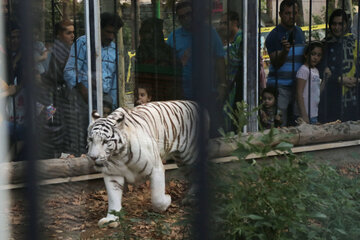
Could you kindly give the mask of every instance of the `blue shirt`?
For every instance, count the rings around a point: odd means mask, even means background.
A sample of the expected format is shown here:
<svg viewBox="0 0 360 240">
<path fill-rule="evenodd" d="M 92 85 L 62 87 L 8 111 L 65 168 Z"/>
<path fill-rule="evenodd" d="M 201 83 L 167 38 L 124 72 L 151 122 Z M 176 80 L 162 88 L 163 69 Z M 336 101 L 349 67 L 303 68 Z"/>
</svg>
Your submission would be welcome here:
<svg viewBox="0 0 360 240">
<path fill-rule="evenodd" d="M 184 28 L 180 27 L 169 35 L 167 42 L 171 47 L 174 47 L 174 34 L 175 36 L 175 48 L 177 53 L 177 57 L 183 62 L 182 77 L 183 75 L 183 89 L 184 95 L 186 99 L 193 99 L 194 95 L 194 91 L 192 81 L 192 40 L 193 36 L 191 32 L 186 31 Z M 222 43 L 219 36 L 215 30 L 211 26 L 211 34 L 212 40 L 211 42 L 212 46 L 212 50 L 213 56 L 218 57 L 225 57 L 225 52 L 223 48 Z M 214 69 L 215 67 L 211 68 Z"/>
<path fill-rule="evenodd" d="M 270 65 L 268 78 L 267 83 L 269 85 L 275 85 L 278 80 L 278 85 L 291 86 L 294 82 L 294 78 L 296 75 L 296 73 L 301 66 L 303 62 L 303 53 L 304 49 L 305 37 L 303 31 L 297 26 L 295 26 L 293 32 L 293 38 L 295 42 L 293 47 L 291 47 L 286 60 L 284 64 L 279 68 L 275 69 L 272 64 Z M 266 39 L 265 43 L 269 54 L 273 53 L 273 52 L 282 50 L 282 46 L 281 41 L 284 37 L 287 38 L 289 34 L 288 30 L 280 24 L 271 31 Z"/>
<path fill-rule="evenodd" d="M 76 80 L 83 85 L 88 88 L 87 63 L 87 52 L 86 37 L 85 35 L 78 38 L 76 42 L 72 45 L 69 58 L 64 69 L 64 78 L 69 88 L 74 88 L 77 84 Z M 113 104 L 116 108 L 117 102 L 117 93 L 116 84 L 117 80 L 116 65 L 116 52 L 115 43 L 111 42 L 109 46 L 102 46 L 101 52 L 102 58 L 102 78 L 103 92 L 110 94 L 112 98 Z M 75 62 L 75 58 L 77 58 L 77 67 L 76 69 Z M 75 54 L 75 43 L 76 45 L 77 54 Z M 75 79 L 77 75 L 78 79 Z"/>
</svg>

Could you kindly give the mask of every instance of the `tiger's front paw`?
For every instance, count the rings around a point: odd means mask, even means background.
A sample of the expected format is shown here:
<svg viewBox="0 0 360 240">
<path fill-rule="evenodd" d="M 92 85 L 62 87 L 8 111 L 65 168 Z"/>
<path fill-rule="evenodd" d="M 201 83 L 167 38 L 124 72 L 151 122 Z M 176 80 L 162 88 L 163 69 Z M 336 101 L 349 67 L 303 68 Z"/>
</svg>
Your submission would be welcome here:
<svg viewBox="0 0 360 240">
<path fill-rule="evenodd" d="M 161 212 L 162 212 L 166 211 L 169 206 L 170 206 L 171 202 L 171 196 L 167 194 L 166 193 L 162 199 L 158 201 L 154 201 L 153 203 L 153 207 L 154 211 Z"/>
<path fill-rule="evenodd" d="M 118 227 L 120 223 L 119 224 L 118 217 L 116 216 L 111 214 L 107 214 L 107 216 L 99 220 L 98 225 L 100 227 L 104 227 L 106 225 L 110 227 L 110 228 L 114 228 Z"/>
</svg>

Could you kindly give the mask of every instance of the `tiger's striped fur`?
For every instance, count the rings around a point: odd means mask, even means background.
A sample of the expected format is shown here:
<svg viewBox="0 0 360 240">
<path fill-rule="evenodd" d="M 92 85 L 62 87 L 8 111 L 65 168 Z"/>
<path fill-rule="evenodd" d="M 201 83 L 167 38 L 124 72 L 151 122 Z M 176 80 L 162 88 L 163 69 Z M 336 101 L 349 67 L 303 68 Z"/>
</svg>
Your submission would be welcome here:
<svg viewBox="0 0 360 240">
<path fill-rule="evenodd" d="M 172 157 L 180 164 L 190 164 L 194 162 L 198 156 L 198 152 L 197 143 L 199 135 L 199 107 L 195 102 L 187 101 L 169 101 L 165 102 L 152 102 L 145 105 L 141 105 L 131 109 L 119 108 L 106 118 L 100 118 L 94 121 L 88 128 L 88 157 L 94 160 L 96 169 L 104 174 L 104 179 L 109 199 L 109 208 L 107 216 L 99 221 L 99 226 L 116 219 L 116 217 L 110 213 L 112 210 L 121 211 L 121 202 L 122 188 L 125 181 L 132 183 L 142 178 L 150 178 L 151 183 L 152 201 L 154 209 L 161 211 L 165 211 L 171 203 L 171 197 L 165 194 L 165 182 L 164 169 L 162 160 Z"/>
</svg>

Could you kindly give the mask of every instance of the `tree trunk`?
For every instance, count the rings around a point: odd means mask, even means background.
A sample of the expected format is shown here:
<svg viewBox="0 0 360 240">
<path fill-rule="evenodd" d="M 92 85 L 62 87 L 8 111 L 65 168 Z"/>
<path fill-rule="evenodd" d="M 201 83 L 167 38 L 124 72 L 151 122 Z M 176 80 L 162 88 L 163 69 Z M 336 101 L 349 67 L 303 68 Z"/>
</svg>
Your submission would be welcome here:
<svg viewBox="0 0 360 240">
<path fill-rule="evenodd" d="M 360 138 L 360 121 L 349 121 L 349 122 L 318 125 L 303 124 L 296 127 L 274 129 L 278 132 L 275 134 L 271 145 L 275 146 L 281 142 L 286 141 L 296 146 L 341 141 L 355 140 Z M 228 156 L 237 148 L 237 142 L 245 143 L 248 142 L 257 146 L 264 146 L 264 144 L 261 140 L 265 134 L 268 134 L 270 130 L 266 130 L 263 132 L 250 133 L 242 136 L 236 136 L 230 139 L 226 140 L 222 138 L 214 139 L 211 140 L 209 146 L 210 151 L 208 157 L 213 158 Z M 284 136 L 288 136 L 285 140 Z"/>
<path fill-rule="evenodd" d="M 360 121 L 318 125 L 303 124 L 297 127 L 283 128 L 275 129 L 277 132 L 274 136 L 271 146 L 275 146 L 281 142 L 286 141 L 293 144 L 294 146 L 333 142 L 354 140 L 360 138 Z M 86 158 L 70 158 L 68 159 L 60 159 L 38 160 L 38 174 L 41 179 L 48 179 L 72 177 L 96 173 L 93 167 L 94 162 Z M 257 146 L 265 146 L 261 139 L 271 130 L 266 130 L 263 132 L 250 133 L 242 136 L 236 136 L 230 139 L 226 140 L 222 138 L 211 139 L 209 145 L 209 159 L 230 156 L 233 151 L 237 149 L 238 142 L 244 143 L 249 142 Z M 6 175 L 10 175 L 10 183 L 16 183 L 23 182 L 23 175 L 26 162 L 10 162 L 0 164 L 0 174 Z"/>
</svg>

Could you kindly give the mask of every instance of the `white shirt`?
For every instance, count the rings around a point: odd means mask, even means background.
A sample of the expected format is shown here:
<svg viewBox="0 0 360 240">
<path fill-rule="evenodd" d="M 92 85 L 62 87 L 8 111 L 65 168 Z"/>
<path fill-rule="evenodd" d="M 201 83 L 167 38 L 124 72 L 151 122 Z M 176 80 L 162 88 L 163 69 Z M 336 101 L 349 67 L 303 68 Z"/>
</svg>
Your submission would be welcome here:
<svg viewBox="0 0 360 240">
<path fill-rule="evenodd" d="M 309 113 L 308 107 L 309 107 L 308 101 L 309 101 L 309 79 L 311 76 L 310 97 L 310 107 L 311 111 L 310 114 L 310 118 L 317 117 L 318 115 L 318 107 L 320 100 L 320 82 L 319 72 L 317 68 L 311 68 L 311 74 L 309 74 L 309 67 L 302 65 L 298 71 L 296 77 L 304 80 L 308 82 L 305 86 L 303 94 L 304 101 L 306 112 Z"/>
</svg>

